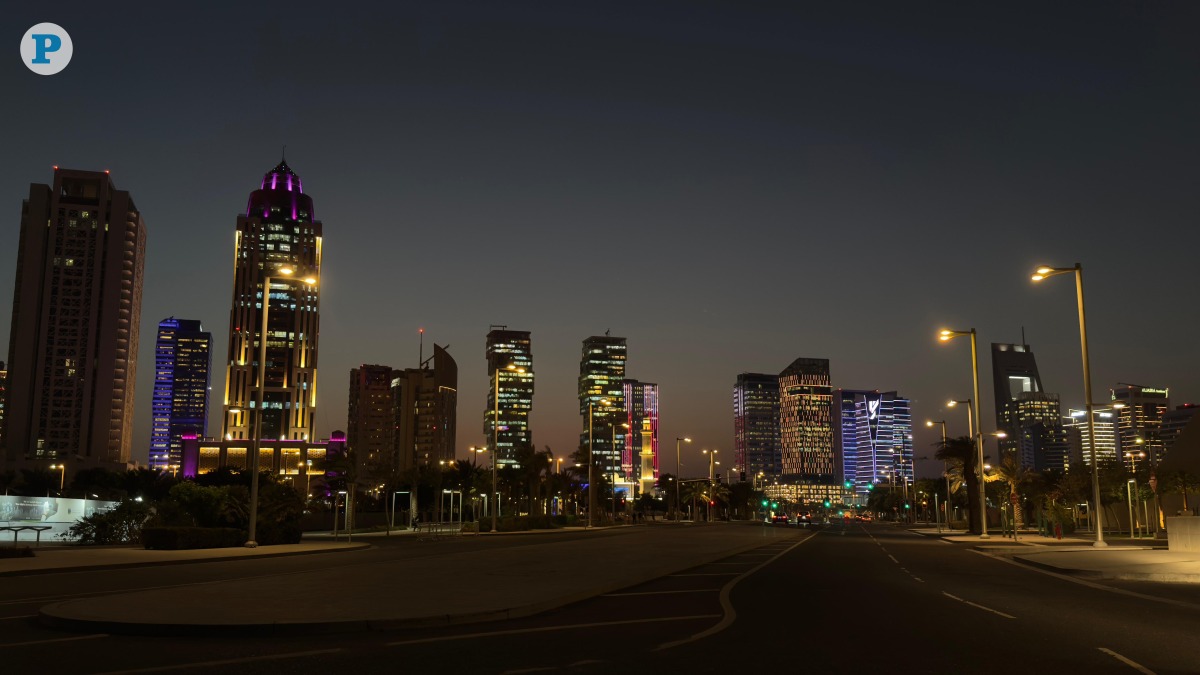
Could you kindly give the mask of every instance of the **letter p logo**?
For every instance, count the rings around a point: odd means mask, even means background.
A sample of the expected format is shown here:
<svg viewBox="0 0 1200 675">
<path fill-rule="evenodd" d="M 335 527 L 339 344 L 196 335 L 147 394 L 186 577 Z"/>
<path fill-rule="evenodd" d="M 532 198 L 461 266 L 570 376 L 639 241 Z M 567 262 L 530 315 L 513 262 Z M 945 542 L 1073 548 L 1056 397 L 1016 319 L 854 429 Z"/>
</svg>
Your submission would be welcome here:
<svg viewBox="0 0 1200 675">
<path fill-rule="evenodd" d="M 41 23 L 32 27 L 25 33 L 20 46 L 22 60 L 31 71 L 41 75 L 53 75 L 63 70 L 69 63 L 73 54 L 73 46 L 70 36 L 62 27 L 52 23 Z"/>
</svg>

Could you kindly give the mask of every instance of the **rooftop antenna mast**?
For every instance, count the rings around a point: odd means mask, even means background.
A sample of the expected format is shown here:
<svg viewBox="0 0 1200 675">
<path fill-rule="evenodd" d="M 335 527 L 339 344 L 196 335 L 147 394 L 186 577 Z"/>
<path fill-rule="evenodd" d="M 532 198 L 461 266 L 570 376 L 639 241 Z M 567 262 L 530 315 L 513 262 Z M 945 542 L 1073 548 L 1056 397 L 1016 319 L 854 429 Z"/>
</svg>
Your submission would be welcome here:
<svg viewBox="0 0 1200 675">
<path fill-rule="evenodd" d="M 423 356 L 423 339 L 424 329 L 419 327 L 419 355 L 418 366 L 419 368 L 423 367 L 424 363 Z"/>
</svg>

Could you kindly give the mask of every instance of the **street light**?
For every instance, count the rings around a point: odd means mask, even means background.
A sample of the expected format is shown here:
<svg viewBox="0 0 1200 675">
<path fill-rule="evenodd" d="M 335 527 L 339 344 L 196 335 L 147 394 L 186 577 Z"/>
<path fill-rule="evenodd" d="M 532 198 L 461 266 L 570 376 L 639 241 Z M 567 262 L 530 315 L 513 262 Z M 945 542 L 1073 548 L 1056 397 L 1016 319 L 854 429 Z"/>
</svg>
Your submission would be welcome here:
<svg viewBox="0 0 1200 675">
<path fill-rule="evenodd" d="M 256 533 L 258 506 L 260 459 L 264 409 L 266 369 L 266 349 L 269 330 L 269 309 L 271 289 L 273 277 L 269 274 L 264 277 L 262 292 L 262 320 L 259 329 L 259 351 L 256 413 L 255 418 L 256 429 L 253 436 L 252 455 L 250 459 L 251 485 L 248 537 L 245 548 L 257 548 Z M 287 266 L 281 266 L 274 271 L 288 279 L 294 274 L 294 270 Z M 312 286 L 318 282 L 316 278 L 309 276 L 302 279 L 305 284 Z M 352 497 L 352 493 L 347 498 L 347 506 Z"/>
<path fill-rule="evenodd" d="M 492 532 L 497 532 L 497 524 L 500 507 L 500 497 L 497 487 L 498 452 L 499 410 L 499 381 L 502 370 L 498 368 L 494 372 L 494 401 L 493 434 L 492 479 L 492 492 L 495 497 L 495 508 L 492 512 Z M 515 364 L 509 363 L 504 370 L 522 373 L 526 372 L 524 368 L 518 368 Z"/>
<path fill-rule="evenodd" d="M 944 504 L 946 512 L 945 517 L 946 528 L 949 529 L 950 503 L 951 496 L 950 489 L 950 480 L 948 472 L 948 462 L 944 461 L 944 466 L 943 475 L 946 483 L 947 497 Z M 937 424 L 941 426 L 942 444 L 943 450 L 947 442 L 947 422 L 944 420 L 938 421 L 926 420 L 926 426 L 931 427 Z M 934 496 L 936 502 L 936 493 Z"/>
<path fill-rule="evenodd" d="M 709 461 L 709 473 L 708 478 L 710 483 L 714 481 L 714 473 L 715 455 L 720 451 L 715 449 L 711 450 L 703 449 L 701 453 L 708 455 Z"/>
<path fill-rule="evenodd" d="M 1086 409 L 1088 420 L 1089 442 L 1089 453 L 1091 462 L 1093 495 L 1096 517 L 1096 539 L 1093 545 L 1097 547 L 1108 546 L 1103 537 L 1102 509 L 1100 505 L 1100 488 L 1095 443 L 1095 432 L 1093 414 L 1093 403 L 1086 326 L 1085 308 L 1082 281 L 1082 265 L 1077 263 L 1071 268 L 1055 268 L 1047 266 L 1039 266 L 1031 278 L 1035 282 L 1054 276 L 1073 272 L 1076 283 L 1078 316 L 1080 333 Z"/>
<path fill-rule="evenodd" d="M 60 496 L 62 492 L 65 484 L 65 464 L 53 464 L 49 466 L 49 469 L 54 470 L 60 470 Z"/>
<path fill-rule="evenodd" d="M 680 494 L 679 490 L 680 476 L 680 442 L 692 442 L 689 437 L 676 437 L 676 443 L 677 459 L 675 479 L 675 508 L 676 522 L 680 522 Z"/>
<path fill-rule="evenodd" d="M 979 420 L 979 383 L 976 330 L 972 328 L 967 331 L 961 331 L 944 329 L 940 331 L 938 339 L 944 343 L 961 336 L 970 336 L 974 395 L 973 400 L 974 418 Z M 986 495 L 984 477 L 980 471 L 979 481 L 980 501 L 981 539 L 990 539 L 987 530 Z M 981 467 L 984 461 L 982 435 L 972 430 L 977 449 L 977 462 Z"/>
</svg>

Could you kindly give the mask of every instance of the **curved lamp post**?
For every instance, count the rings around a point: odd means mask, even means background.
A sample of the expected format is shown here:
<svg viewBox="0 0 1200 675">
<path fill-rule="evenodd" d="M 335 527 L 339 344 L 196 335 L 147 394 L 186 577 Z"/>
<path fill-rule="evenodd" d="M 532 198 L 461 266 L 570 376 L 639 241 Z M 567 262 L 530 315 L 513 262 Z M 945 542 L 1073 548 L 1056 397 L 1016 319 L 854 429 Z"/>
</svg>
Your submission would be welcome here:
<svg viewBox="0 0 1200 675">
<path fill-rule="evenodd" d="M 680 479 L 680 442 L 692 443 L 690 437 L 675 437 L 677 456 L 675 480 L 675 507 L 676 523 L 680 522 L 680 493 L 679 489 Z"/>
<path fill-rule="evenodd" d="M 1085 394 L 1085 405 L 1087 413 L 1089 436 L 1089 454 L 1091 463 L 1093 495 L 1096 517 L 1096 539 L 1093 546 L 1098 547 L 1108 546 L 1103 536 L 1102 508 L 1100 504 L 1100 491 L 1095 443 L 1095 432 L 1093 414 L 1093 404 L 1087 336 L 1084 297 L 1082 282 L 1082 267 L 1080 263 L 1076 263 L 1072 268 L 1057 268 L 1046 266 L 1039 266 L 1031 277 L 1032 281 L 1038 282 L 1050 277 L 1073 272 L 1076 284 L 1077 300 Z"/>
<path fill-rule="evenodd" d="M 947 342 L 957 337 L 970 336 L 974 395 L 973 399 L 974 419 L 979 420 L 979 382 L 976 329 L 972 328 L 966 331 L 950 330 L 944 329 L 940 331 L 938 339 L 943 342 Z M 990 539 L 987 529 L 985 482 L 982 469 L 984 461 L 982 435 L 976 430 L 971 431 L 977 447 L 977 463 L 980 468 L 979 477 L 981 532 L 980 539 Z"/>
</svg>

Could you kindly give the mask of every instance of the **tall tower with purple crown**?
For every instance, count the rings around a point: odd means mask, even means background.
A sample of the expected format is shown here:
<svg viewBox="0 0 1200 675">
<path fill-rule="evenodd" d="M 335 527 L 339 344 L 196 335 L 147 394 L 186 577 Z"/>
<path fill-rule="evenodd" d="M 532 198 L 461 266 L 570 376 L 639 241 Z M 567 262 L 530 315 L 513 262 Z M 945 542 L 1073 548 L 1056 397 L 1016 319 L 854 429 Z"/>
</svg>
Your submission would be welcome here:
<svg viewBox="0 0 1200 675">
<path fill-rule="evenodd" d="M 302 441 L 315 440 L 314 425 L 317 396 L 317 370 L 322 242 L 322 223 L 314 218 L 313 199 L 304 193 L 301 178 L 283 161 L 264 175 L 260 188 L 250 194 L 245 213 L 238 216 L 235 237 L 234 276 L 229 332 L 226 385 L 224 393 L 223 438 L 227 440 L 251 440 L 256 430 L 259 378 L 264 375 L 261 438 Z M 265 359 L 259 364 L 262 341 L 266 341 Z"/>
</svg>

